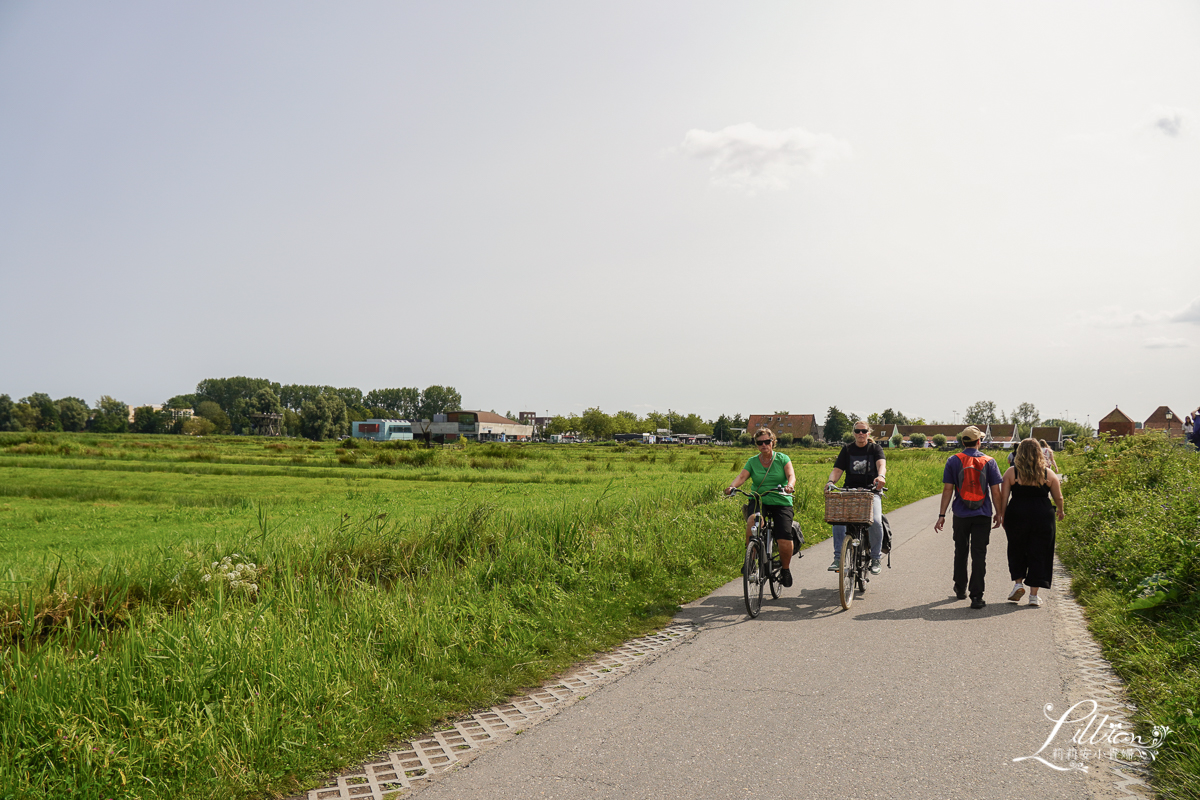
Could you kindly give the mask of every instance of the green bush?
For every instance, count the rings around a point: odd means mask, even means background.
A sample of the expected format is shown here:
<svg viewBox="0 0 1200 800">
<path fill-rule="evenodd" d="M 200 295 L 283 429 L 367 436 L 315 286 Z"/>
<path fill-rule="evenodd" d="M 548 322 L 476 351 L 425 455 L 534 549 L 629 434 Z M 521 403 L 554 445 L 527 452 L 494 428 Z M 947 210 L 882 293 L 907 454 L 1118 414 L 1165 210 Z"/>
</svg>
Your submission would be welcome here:
<svg viewBox="0 0 1200 800">
<path fill-rule="evenodd" d="M 926 434 L 917 432 L 910 435 L 910 441 L 913 447 L 923 448 L 927 439 Z"/>
<path fill-rule="evenodd" d="M 783 447 L 790 446 L 794 441 L 794 435 L 790 433 L 783 433 L 778 436 L 778 446 Z"/>
<path fill-rule="evenodd" d="M 901 434 L 897 432 L 889 439 L 891 448 L 900 448 L 903 441 L 903 438 Z"/>
<path fill-rule="evenodd" d="M 1200 459 L 1196 453 L 1156 432 L 1093 443 L 1090 448 L 1078 447 L 1059 462 L 1068 476 L 1063 488 L 1067 519 L 1060 525 L 1057 552 L 1071 570 L 1074 590 L 1087 608 L 1090 628 L 1105 648 L 1105 654 L 1126 683 L 1142 725 L 1167 725 L 1171 730 L 1168 746 L 1160 752 L 1154 768 L 1155 788 L 1162 797 L 1200 797 L 1200 717 L 1195 699 L 1200 695 Z"/>
<path fill-rule="evenodd" d="M 933 443 L 938 449 L 945 447 L 947 441 L 947 437 L 943 434 L 935 434 L 932 438 Z"/>
<path fill-rule="evenodd" d="M 800 442 L 801 446 L 807 448 L 813 448 L 815 441 L 813 435 L 806 435 L 800 438 Z"/>
</svg>

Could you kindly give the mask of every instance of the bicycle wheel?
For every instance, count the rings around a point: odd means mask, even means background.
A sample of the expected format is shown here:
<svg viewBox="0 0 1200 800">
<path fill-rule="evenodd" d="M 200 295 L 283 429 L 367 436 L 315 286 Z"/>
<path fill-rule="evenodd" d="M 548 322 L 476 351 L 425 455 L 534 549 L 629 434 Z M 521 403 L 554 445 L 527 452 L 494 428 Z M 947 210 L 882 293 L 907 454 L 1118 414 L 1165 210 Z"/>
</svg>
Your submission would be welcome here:
<svg viewBox="0 0 1200 800">
<path fill-rule="evenodd" d="M 861 549 L 856 546 L 856 541 L 848 530 L 844 539 L 840 559 L 839 582 L 839 600 L 844 609 L 849 610 L 854 600 L 856 587 L 859 583 L 857 550 Z"/>
<path fill-rule="evenodd" d="M 782 587 L 780 576 L 781 562 L 780 557 L 776 552 L 770 552 L 775 550 L 775 543 L 773 537 L 768 537 L 768 542 L 771 542 L 771 546 L 765 548 L 770 555 L 767 573 L 769 580 L 769 586 L 772 599 L 778 599 L 781 593 Z"/>
<path fill-rule="evenodd" d="M 856 571 L 856 578 L 857 592 L 860 596 L 865 593 L 866 588 L 866 584 L 870 579 L 870 574 L 869 570 L 870 562 L 869 532 L 864 530 L 860 539 L 861 545 L 856 549 L 858 552 L 858 565 Z"/>
<path fill-rule="evenodd" d="M 743 583 L 745 604 L 748 615 L 752 618 L 756 618 L 761 610 L 766 567 L 762 560 L 760 544 L 756 539 L 752 539 L 747 546 L 744 564 Z"/>
</svg>

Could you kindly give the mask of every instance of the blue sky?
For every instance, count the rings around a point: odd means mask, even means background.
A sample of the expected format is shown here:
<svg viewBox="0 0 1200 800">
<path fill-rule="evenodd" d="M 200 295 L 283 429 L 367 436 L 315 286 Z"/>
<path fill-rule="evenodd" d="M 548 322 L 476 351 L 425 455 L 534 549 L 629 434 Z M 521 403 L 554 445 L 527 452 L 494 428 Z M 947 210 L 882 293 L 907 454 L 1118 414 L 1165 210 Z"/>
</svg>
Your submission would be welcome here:
<svg viewBox="0 0 1200 800">
<path fill-rule="evenodd" d="M 4 288 L 0 392 L 160 402 L 208 377 L 244 375 L 369 388 L 453 384 L 469 407 L 547 411 L 684 409 L 702 414 L 897 410 L 947 421 L 977 399 L 1095 421 L 1117 404 L 1138 419 L 1166 403 L 1182 414 L 1200 403 L 1195 367 L 1200 336 L 1200 6 L 1187 2 L 913 2 L 661 3 L 0 3 L 0 279 Z"/>
</svg>

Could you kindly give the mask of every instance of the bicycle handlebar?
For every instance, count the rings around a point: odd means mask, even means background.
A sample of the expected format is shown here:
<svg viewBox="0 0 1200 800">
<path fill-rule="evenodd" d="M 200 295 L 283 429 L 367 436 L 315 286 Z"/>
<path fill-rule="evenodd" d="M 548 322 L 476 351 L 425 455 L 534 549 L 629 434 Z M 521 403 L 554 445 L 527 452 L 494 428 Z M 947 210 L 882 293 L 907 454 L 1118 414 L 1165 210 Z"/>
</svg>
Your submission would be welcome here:
<svg viewBox="0 0 1200 800">
<path fill-rule="evenodd" d="M 728 498 L 732 498 L 734 494 L 742 494 L 751 499 L 763 497 L 770 494 L 777 494 L 781 496 L 788 496 L 782 485 L 778 485 L 775 489 L 771 489 L 761 493 L 749 492 L 739 487 L 730 487 L 733 491 L 725 495 Z"/>
</svg>

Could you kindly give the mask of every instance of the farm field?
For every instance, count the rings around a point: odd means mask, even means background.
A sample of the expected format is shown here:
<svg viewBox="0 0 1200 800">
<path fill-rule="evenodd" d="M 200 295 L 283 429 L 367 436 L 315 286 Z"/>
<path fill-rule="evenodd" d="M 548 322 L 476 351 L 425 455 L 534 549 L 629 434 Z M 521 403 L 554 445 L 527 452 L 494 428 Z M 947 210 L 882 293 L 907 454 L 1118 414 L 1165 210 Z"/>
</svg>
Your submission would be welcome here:
<svg viewBox="0 0 1200 800">
<path fill-rule="evenodd" d="M 723 486 L 754 452 L 747 448 L 553 445 L 473 445 L 468 449 L 404 449 L 368 442 L 317 442 L 222 436 L 196 442 L 185 437 L 69 434 L 0 434 L 0 569 L 9 570 L 40 563 L 51 553 L 69 558 L 104 559 L 121 550 L 159 547 L 189 539 L 230 540 L 258 526 L 261 512 L 277 526 L 307 528 L 336 525 L 345 514 L 355 517 L 385 513 L 417 520 L 455 503 L 478 499 L 511 509 L 584 499 L 602 490 L 616 496 Z M 807 532 L 822 527 L 820 489 L 837 449 L 790 449 L 798 475 L 797 514 Z M 908 487 L 908 473 L 893 472 L 885 510 L 933 492 L 924 484 Z M 945 457 L 927 453 L 903 453 L 921 462 L 940 463 Z"/>
<path fill-rule="evenodd" d="M 739 504 L 717 497 L 753 452 L 750 448 L 633 446 L 469 445 L 464 449 L 420 449 L 356 442 L 74 434 L 0 434 L 0 621 L 8 631 L 0 660 L 0 797 L 191 798 L 264 797 L 309 786 L 315 777 L 446 717 L 496 701 L 606 647 L 665 623 L 678 606 L 737 576 L 742 548 Z M 827 537 L 820 491 L 837 450 L 790 450 L 798 472 L 797 515 L 810 543 Z M 890 461 L 888 509 L 940 491 L 942 453 L 904 451 Z"/>
</svg>

